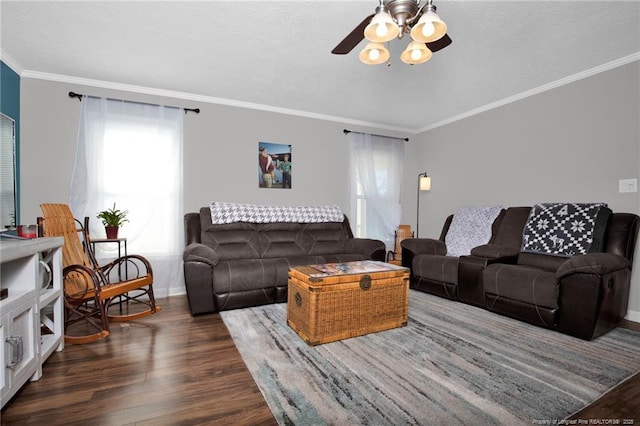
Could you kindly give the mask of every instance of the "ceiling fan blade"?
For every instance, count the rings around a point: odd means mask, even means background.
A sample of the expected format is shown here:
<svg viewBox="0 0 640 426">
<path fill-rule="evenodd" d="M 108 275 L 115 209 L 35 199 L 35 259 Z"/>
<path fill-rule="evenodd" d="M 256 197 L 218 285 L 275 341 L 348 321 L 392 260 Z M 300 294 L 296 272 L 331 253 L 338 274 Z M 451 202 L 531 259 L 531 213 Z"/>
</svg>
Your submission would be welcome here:
<svg viewBox="0 0 640 426">
<path fill-rule="evenodd" d="M 363 20 L 357 27 L 352 30 L 330 53 L 343 55 L 348 53 L 360 43 L 364 38 L 364 30 L 369 23 L 374 14 L 372 14 L 363 19 Z"/>
<path fill-rule="evenodd" d="M 452 39 L 447 35 L 449 34 L 445 34 L 444 36 L 437 40 L 433 42 L 430 42 L 426 43 L 427 47 L 433 52 L 436 52 L 448 46 L 452 43 Z"/>
</svg>

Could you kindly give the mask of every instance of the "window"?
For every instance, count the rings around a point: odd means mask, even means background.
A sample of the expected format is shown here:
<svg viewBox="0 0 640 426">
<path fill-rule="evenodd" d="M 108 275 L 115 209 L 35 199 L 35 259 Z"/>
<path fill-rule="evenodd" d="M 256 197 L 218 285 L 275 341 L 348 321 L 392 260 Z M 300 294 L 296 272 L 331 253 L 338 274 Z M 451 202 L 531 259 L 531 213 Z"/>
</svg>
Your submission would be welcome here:
<svg viewBox="0 0 640 426">
<path fill-rule="evenodd" d="M 366 226 L 366 199 L 361 185 L 358 180 L 356 183 L 356 194 L 355 217 L 355 225 L 354 236 L 360 238 L 364 238 L 365 234 Z"/>
<path fill-rule="evenodd" d="M 402 179 L 402 163 L 404 159 L 404 142 L 399 139 L 352 132 L 348 134 L 350 142 L 350 177 L 351 204 L 350 215 L 355 218 L 355 229 L 354 234 L 359 237 L 375 238 L 385 242 L 388 250 L 394 250 L 394 232 L 400 222 L 401 210 L 400 198 Z"/>
<path fill-rule="evenodd" d="M 120 236 L 127 238 L 128 252 L 144 255 L 151 261 L 154 272 L 154 288 L 158 297 L 169 294 L 171 289 L 180 285 L 181 255 L 183 240 L 182 219 L 182 109 L 84 96 L 83 101 L 70 204 L 75 216 L 80 219 L 87 215 L 90 219 L 91 233 L 94 238 L 104 236 L 104 227 L 96 216 L 99 211 L 112 207 L 116 202 L 116 208 L 128 211 L 127 222 L 120 231 Z M 103 244 L 96 246 L 98 258 L 111 258 L 116 256 L 117 245 Z"/>
<path fill-rule="evenodd" d="M 117 124 L 106 126 L 105 131 L 102 160 L 104 177 L 102 190 L 106 208 L 111 206 L 111 200 L 118 203 L 118 207 L 129 211 L 127 227 L 137 232 L 133 235 L 127 234 L 133 240 L 130 246 L 138 252 L 148 255 L 172 253 L 176 251 L 175 239 L 166 238 L 165 231 L 171 228 L 171 224 L 166 222 L 175 220 L 175 215 L 181 213 L 176 210 L 181 205 L 179 192 L 182 181 L 176 162 L 180 157 L 176 155 L 174 141 L 169 133 L 158 134 L 155 127 L 140 123 L 132 125 Z M 147 226 L 143 228 L 135 225 L 139 221 L 147 222 Z M 161 232 L 142 232 L 146 229 L 165 230 Z"/>
<path fill-rule="evenodd" d="M 0 225 L 3 229 L 16 226 L 16 202 L 15 155 L 15 124 L 13 120 L 3 114 L 0 114 Z"/>
</svg>

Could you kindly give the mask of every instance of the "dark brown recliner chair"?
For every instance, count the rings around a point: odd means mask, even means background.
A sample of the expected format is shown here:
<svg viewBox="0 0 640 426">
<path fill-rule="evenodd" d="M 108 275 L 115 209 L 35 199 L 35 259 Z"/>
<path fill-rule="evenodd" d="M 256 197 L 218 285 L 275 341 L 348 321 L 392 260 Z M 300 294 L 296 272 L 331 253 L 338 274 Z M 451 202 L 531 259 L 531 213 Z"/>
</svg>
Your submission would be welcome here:
<svg viewBox="0 0 640 426">
<path fill-rule="evenodd" d="M 499 263 L 515 264 L 522 244 L 522 231 L 530 213 L 531 207 L 510 207 L 504 212 L 500 221 L 495 228 L 493 236 L 489 244 L 476 247 L 471 250 L 471 255 L 460 257 L 458 272 L 458 292 L 459 300 L 470 304 L 485 307 L 485 295 L 482 280 L 482 272 L 488 265 Z"/>
<path fill-rule="evenodd" d="M 522 239 L 522 230 L 529 214 L 530 207 L 512 207 L 502 211 L 492 224 L 492 236 L 488 244 L 473 248 L 470 255 L 457 257 L 447 256 L 447 248 L 445 244 L 445 238 L 453 219 L 453 214 L 446 219 L 439 239 L 422 238 L 418 239 L 407 239 L 402 242 L 403 252 L 402 265 L 411 269 L 411 288 L 447 298 L 484 307 L 484 291 L 480 277 L 483 269 L 488 265 L 496 262 L 509 263 L 515 263 L 519 252 Z"/>
<path fill-rule="evenodd" d="M 458 270 L 461 257 L 455 256 L 447 256 L 448 249 L 446 245 L 445 240 L 454 216 L 450 215 L 445 222 L 439 239 L 424 238 L 412 239 L 406 239 L 402 241 L 402 265 L 411 269 L 411 288 L 454 300 L 458 300 Z M 502 210 L 492 225 L 492 235 L 495 235 L 506 211 Z"/>
<path fill-rule="evenodd" d="M 608 217 L 602 252 L 594 252 L 567 258 L 541 254 L 519 253 L 516 264 L 492 264 L 483 269 L 481 279 L 486 299 L 486 307 L 490 310 L 583 339 L 590 340 L 614 328 L 626 315 L 629 297 L 631 268 L 640 218 L 636 214 L 614 213 Z"/>
<path fill-rule="evenodd" d="M 402 265 L 411 269 L 410 284 L 411 288 L 451 299 L 457 301 L 457 275 L 459 257 L 446 257 L 447 250 L 445 242 L 445 237 L 454 216 L 450 215 L 445 222 L 439 238 L 437 239 L 426 238 L 406 239 L 401 242 L 402 250 Z"/>
</svg>

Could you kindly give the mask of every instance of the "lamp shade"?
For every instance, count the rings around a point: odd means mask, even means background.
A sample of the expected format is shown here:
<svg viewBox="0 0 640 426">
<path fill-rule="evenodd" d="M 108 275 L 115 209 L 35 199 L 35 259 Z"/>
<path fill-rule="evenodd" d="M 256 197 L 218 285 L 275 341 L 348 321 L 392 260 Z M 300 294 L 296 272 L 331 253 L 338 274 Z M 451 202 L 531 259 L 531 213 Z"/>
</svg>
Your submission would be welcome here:
<svg viewBox="0 0 640 426">
<path fill-rule="evenodd" d="M 365 27 L 364 35 L 366 39 L 372 42 L 383 43 L 391 40 L 397 37 L 400 31 L 399 27 L 393 20 L 390 14 L 386 11 L 379 11 L 372 19 L 370 23 Z"/>
<path fill-rule="evenodd" d="M 431 190 L 431 177 L 427 176 L 421 175 L 419 181 L 419 190 L 422 191 L 427 191 Z"/>
<path fill-rule="evenodd" d="M 418 64 L 423 63 L 429 60 L 432 56 L 432 52 L 427 48 L 426 44 L 414 41 L 411 41 L 405 50 L 401 55 L 401 59 L 404 63 L 411 64 Z"/>
<path fill-rule="evenodd" d="M 359 58 L 363 63 L 372 65 L 379 64 L 383 63 L 389 59 L 390 55 L 389 51 L 385 48 L 383 44 L 370 42 L 366 46 L 359 54 Z"/>
<path fill-rule="evenodd" d="M 418 42 L 426 43 L 435 41 L 443 37 L 447 30 L 447 26 L 434 11 L 428 9 L 420 18 L 417 24 L 412 29 L 410 34 L 412 39 Z"/>
</svg>

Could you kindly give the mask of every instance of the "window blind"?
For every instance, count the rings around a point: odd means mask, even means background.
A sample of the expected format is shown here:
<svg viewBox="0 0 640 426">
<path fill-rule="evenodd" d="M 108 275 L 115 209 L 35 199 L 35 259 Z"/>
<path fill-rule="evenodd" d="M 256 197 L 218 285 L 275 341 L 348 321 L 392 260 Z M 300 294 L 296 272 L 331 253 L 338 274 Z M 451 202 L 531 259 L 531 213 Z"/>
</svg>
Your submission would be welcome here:
<svg viewBox="0 0 640 426">
<path fill-rule="evenodd" d="M 4 114 L 0 114 L 0 225 L 2 230 L 9 226 L 15 226 L 16 204 L 15 155 L 15 122 Z"/>
</svg>

